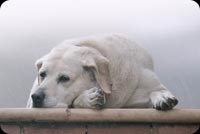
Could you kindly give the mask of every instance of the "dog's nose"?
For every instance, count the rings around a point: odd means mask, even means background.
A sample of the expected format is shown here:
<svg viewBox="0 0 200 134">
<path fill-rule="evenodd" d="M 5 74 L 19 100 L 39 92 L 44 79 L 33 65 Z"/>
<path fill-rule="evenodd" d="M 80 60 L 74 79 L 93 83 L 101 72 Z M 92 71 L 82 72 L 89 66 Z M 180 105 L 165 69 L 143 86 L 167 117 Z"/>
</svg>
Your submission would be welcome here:
<svg viewBox="0 0 200 134">
<path fill-rule="evenodd" d="M 35 93 L 31 95 L 33 102 L 33 106 L 36 107 L 42 107 L 42 106 L 45 96 L 44 92 L 39 92 Z"/>
</svg>

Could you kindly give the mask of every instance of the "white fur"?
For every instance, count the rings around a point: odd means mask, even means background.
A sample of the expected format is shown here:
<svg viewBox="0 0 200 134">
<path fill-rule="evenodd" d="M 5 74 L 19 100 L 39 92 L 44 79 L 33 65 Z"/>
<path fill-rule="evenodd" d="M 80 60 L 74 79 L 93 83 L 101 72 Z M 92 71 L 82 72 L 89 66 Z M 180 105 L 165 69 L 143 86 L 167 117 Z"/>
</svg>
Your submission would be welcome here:
<svg viewBox="0 0 200 134">
<path fill-rule="evenodd" d="M 157 77 L 153 70 L 153 61 L 149 53 L 143 48 L 136 43 L 122 35 L 117 34 L 94 36 L 83 38 L 67 40 L 60 45 L 56 46 L 51 52 L 36 62 L 37 67 L 39 72 L 46 69 L 50 72 L 48 79 L 38 84 L 38 78 L 37 78 L 30 95 L 34 93 L 37 89 L 42 87 L 46 89 L 47 98 L 44 107 L 56 107 L 60 104 L 66 104 L 63 106 L 74 105 L 74 107 L 89 108 L 93 108 L 95 101 L 90 98 L 99 92 L 95 92 L 96 87 L 100 88 L 104 91 L 106 100 L 104 107 L 111 108 L 134 107 L 151 107 L 155 106 L 159 103 L 165 102 L 169 98 L 175 98 L 162 84 Z M 71 77 L 71 82 L 61 85 L 56 84 L 55 80 L 59 72 L 63 72 Z M 94 74 L 97 81 L 91 80 L 91 75 L 83 70 L 82 66 L 95 69 Z M 31 96 L 28 103 L 28 107 L 31 107 Z M 48 99 L 49 98 L 55 98 L 53 99 Z"/>
</svg>

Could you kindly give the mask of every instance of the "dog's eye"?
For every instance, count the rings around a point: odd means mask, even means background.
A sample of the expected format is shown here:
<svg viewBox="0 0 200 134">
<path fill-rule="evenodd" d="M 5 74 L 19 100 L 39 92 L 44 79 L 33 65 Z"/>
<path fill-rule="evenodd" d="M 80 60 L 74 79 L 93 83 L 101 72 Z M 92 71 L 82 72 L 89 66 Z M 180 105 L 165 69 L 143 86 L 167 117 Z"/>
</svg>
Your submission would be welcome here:
<svg viewBox="0 0 200 134">
<path fill-rule="evenodd" d="M 46 72 L 41 72 L 40 75 L 40 76 L 43 80 L 46 76 Z"/>
<path fill-rule="evenodd" d="M 57 82 L 58 80 L 58 84 L 60 81 L 61 83 L 66 82 L 70 80 L 69 76 L 63 75 L 62 75 L 58 78 Z"/>
</svg>

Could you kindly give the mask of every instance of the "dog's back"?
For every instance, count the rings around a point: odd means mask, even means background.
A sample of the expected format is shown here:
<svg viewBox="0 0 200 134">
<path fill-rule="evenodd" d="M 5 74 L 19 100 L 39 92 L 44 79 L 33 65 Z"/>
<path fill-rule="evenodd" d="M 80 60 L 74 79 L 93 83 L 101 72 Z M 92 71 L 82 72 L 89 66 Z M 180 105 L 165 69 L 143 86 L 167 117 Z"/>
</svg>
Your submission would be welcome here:
<svg viewBox="0 0 200 134">
<path fill-rule="evenodd" d="M 108 107 L 122 107 L 134 92 L 137 87 L 141 71 L 140 69 L 142 69 L 146 68 L 152 70 L 153 70 L 153 62 L 151 57 L 147 51 L 142 47 L 135 42 L 131 40 L 125 36 L 121 34 L 104 34 L 106 35 L 95 36 L 91 36 L 83 38 L 77 39 L 68 40 L 62 43 L 58 48 L 60 47 L 67 48 L 68 45 L 73 45 L 93 48 L 97 50 L 104 56 L 108 59 L 110 63 L 109 66 L 112 88 L 112 93 L 107 100 L 107 103 L 106 103 Z"/>
</svg>

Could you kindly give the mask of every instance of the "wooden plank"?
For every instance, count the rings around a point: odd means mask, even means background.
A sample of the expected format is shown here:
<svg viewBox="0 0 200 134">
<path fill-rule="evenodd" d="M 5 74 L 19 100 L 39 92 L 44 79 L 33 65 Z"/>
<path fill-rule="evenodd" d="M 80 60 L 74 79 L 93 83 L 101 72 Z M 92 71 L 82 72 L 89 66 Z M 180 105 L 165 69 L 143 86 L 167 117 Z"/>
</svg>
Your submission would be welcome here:
<svg viewBox="0 0 200 134">
<path fill-rule="evenodd" d="M 84 134 L 85 132 L 85 127 L 82 125 L 69 125 L 71 124 L 66 125 L 54 123 L 50 123 L 36 124 L 32 123 L 34 124 L 29 123 L 28 125 L 24 123 L 20 124 L 20 125 L 16 123 L 17 124 L 11 124 L 1 125 L 2 130 L 6 133 L 9 134 L 69 134 Z"/>
<path fill-rule="evenodd" d="M 6 133 L 7 134 L 21 134 L 21 131 L 20 133 L 21 129 L 20 131 L 21 127 L 17 125 L 1 125 L 1 127 L 2 131 Z"/>
<path fill-rule="evenodd" d="M 194 125 L 196 124 L 191 125 L 193 124 L 186 125 L 182 124 L 183 125 L 178 124 L 180 125 L 174 124 L 156 124 L 158 125 L 154 125 L 153 128 L 153 134 L 192 134 L 198 130 L 199 126 L 198 124 Z"/>
<path fill-rule="evenodd" d="M 199 126 L 198 124 L 149 124 L 123 123 L 84 123 L 82 124 L 78 123 L 70 124 L 72 123 L 65 124 L 67 123 L 61 124 L 63 123 L 48 123 L 36 124 L 38 123 L 28 124 L 28 125 L 24 123 L 19 125 L 20 124 L 3 125 L 1 126 L 2 130 L 8 134 L 60 134 L 134 134 L 132 133 L 139 134 L 192 134 L 198 130 Z"/>
<path fill-rule="evenodd" d="M 108 125 L 97 126 L 94 124 L 90 126 L 88 126 L 88 134 L 134 134 L 132 133 L 139 134 L 149 134 L 151 131 L 150 125 L 146 124 L 140 125 L 142 124 L 125 124 L 127 125 L 123 124 L 113 125 L 112 124 Z"/>
<path fill-rule="evenodd" d="M 22 128 L 24 129 L 24 134 L 84 134 L 85 132 L 85 128 L 83 127 L 78 126 L 74 127 L 65 126 L 65 127 L 40 127 L 29 126 L 27 127 Z"/>
<path fill-rule="evenodd" d="M 83 109 L 67 109 L 69 110 L 63 109 L 45 109 L 40 108 L 28 109 L 13 108 L 15 109 L 0 109 L 0 122 L 128 122 L 155 123 L 200 123 L 200 109 L 177 109 L 166 111 L 159 111 L 152 109 L 105 109 L 101 110 Z"/>
</svg>

